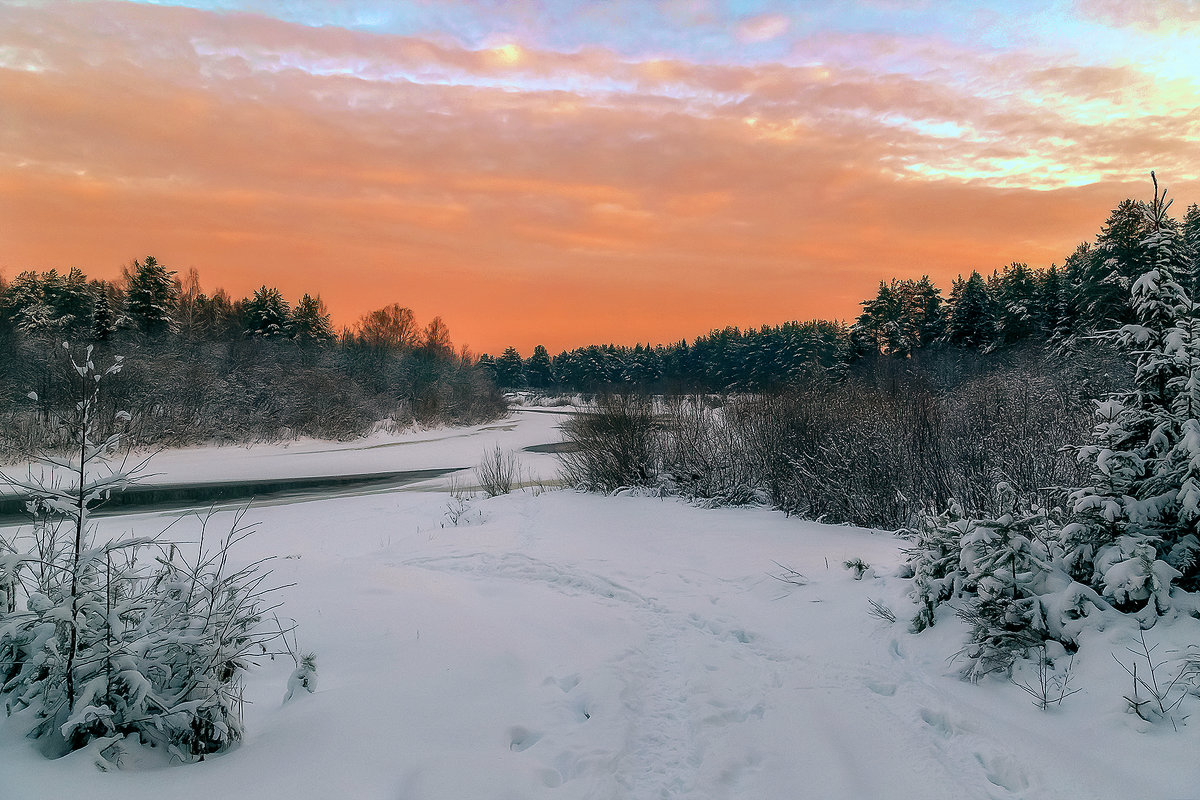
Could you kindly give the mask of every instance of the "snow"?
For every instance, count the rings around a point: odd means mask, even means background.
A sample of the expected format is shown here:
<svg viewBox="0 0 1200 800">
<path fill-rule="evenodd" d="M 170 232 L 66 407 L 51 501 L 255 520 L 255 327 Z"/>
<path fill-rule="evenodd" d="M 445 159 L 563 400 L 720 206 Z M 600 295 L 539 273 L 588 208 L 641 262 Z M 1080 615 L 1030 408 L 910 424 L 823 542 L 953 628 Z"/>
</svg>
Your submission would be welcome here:
<svg viewBox="0 0 1200 800">
<path fill-rule="evenodd" d="M 1131 663 L 1138 630 L 1133 622 L 1087 633 L 1073 666 L 1078 693 L 1042 713 L 1017 686 L 997 680 L 965 684 L 950 659 L 963 644 L 964 628 L 950 615 L 919 636 L 906 632 L 911 582 L 896 577 L 904 543 L 887 533 L 806 523 L 765 509 L 698 509 L 678 500 L 531 490 L 491 499 L 475 497 L 458 526 L 450 524 L 445 478 L 403 490 L 269 505 L 248 512 L 260 529 L 235 555 L 244 560 L 275 554 L 274 579 L 286 585 L 284 613 L 297 621 L 300 648 L 317 652 L 317 689 L 282 703 L 294 665 L 287 657 L 267 662 L 247 680 L 246 741 L 230 752 L 185 766 L 131 746 L 124 769 L 100 773 L 91 749 L 49 761 L 22 734 L 29 720 L 21 714 L 0 722 L 0 798 L 109 797 L 402 798 L 406 800 L 485 798 L 1050 798 L 1195 797 L 1200 771 L 1197 724 L 1151 726 L 1125 711 L 1131 682 L 1112 654 Z M 521 410 L 499 427 L 421 433 L 346 446 L 301 441 L 288 447 L 204 448 L 159 454 L 152 469 L 180 479 L 276 476 L 472 465 L 494 440 L 511 449 L 553 441 L 556 416 Z M 195 518 L 148 513 L 101 519 L 102 533 L 152 533 L 175 519 L 169 535 L 186 539 L 197 531 Z M 1185 615 L 1162 622 L 1145 635 L 1165 653 L 1199 640 L 1200 623 Z M 889 605 L 902 621 L 892 625 L 868 615 L 868 598 Z M 554 459 L 521 452 L 522 462 L 548 477 Z M 857 557 L 872 567 L 860 581 L 841 564 Z M 789 567 L 806 577 L 802 586 L 780 580 Z M 1189 697 L 1180 715 L 1200 702 Z"/>
<path fill-rule="evenodd" d="M 519 461 L 531 479 L 554 480 L 557 461 L 552 454 L 521 452 L 525 447 L 559 441 L 558 427 L 568 410 L 535 408 L 521 411 L 508 418 L 472 427 L 407 430 L 399 434 L 380 430 L 367 437 L 346 442 L 335 442 L 303 438 L 289 442 L 251 445 L 197 446 L 157 451 L 136 449 L 126 458 L 130 466 L 150 457 L 142 482 L 157 485 L 227 482 L 340 475 L 363 475 L 427 469 L 470 468 L 478 464 L 486 451 L 497 445 L 519 453 Z M 5 473 L 15 476 L 26 474 L 26 464 L 0 466 Z M 0 483 L 0 494 L 14 490 Z"/>
</svg>

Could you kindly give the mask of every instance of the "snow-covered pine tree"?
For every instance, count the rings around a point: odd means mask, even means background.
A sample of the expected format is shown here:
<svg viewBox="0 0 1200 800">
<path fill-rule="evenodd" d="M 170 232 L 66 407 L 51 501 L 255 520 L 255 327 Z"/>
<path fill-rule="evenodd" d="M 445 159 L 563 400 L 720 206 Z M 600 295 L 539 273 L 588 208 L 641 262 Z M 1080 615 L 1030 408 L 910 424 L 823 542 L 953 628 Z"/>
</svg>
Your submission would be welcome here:
<svg viewBox="0 0 1200 800">
<path fill-rule="evenodd" d="M 1009 670 L 1014 661 L 1049 637 L 1041 596 L 1051 590 L 1046 579 L 1055 572 L 1050 543 L 1053 537 L 1053 524 L 1045 511 L 1020 498 L 1016 490 L 1006 482 L 997 487 L 1002 514 L 994 518 L 977 520 L 960 541 L 960 568 L 963 584 L 973 596 L 960 612 L 960 616 L 973 625 L 970 641 L 962 653 L 968 663 L 963 675 L 973 680 L 992 672 Z"/>
<path fill-rule="evenodd" d="M 1008 665 L 1028 647 L 1048 638 L 1073 645 L 1093 609 L 1112 609 L 1137 614 L 1142 625 L 1149 626 L 1170 606 L 1172 584 L 1195 585 L 1200 579 L 1200 332 L 1196 305 L 1177 279 L 1191 254 L 1177 224 L 1168 217 L 1170 203 L 1155 182 L 1154 201 L 1142 205 L 1143 222 L 1133 227 L 1123 215 L 1123 228 L 1139 227 L 1146 235 L 1133 249 L 1144 254 L 1145 271 L 1131 283 L 1133 321 L 1104 336 L 1131 354 L 1136 366 L 1130 388 L 1099 403 L 1092 442 L 1079 448 L 1079 460 L 1092 464 L 1092 484 L 1069 493 L 1070 523 L 1058 529 L 1045 514 L 1016 498 L 999 518 L 957 521 L 910 553 L 910 567 L 919 579 L 913 593 L 919 607 L 915 628 L 932 623 L 934 606 L 958 592 L 967 598 L 960 613 L 975 627 L 965 654 L 969 660 L 968 673 L 975 676 Z M 961 561 L 953 571 L 945 561 L 957 545 Z M 945 541 L 959 531 L 957 542 Z"/>
<path fill-rule="evenodd" d="M 548 389 L 554 382 L 554 377 L 551 358 L 545 346 L 540 344 L 535 347 L 533 352 L 524 365 L 529 386 L 536 389 Z"/>
<path fill-rule="evenodd" d="M 524 362 L 516 348 L 509 345 L 494 361 L 495 378 L 499 387 L 503 389 L 519 389 L 525 387 Z"/>
<path fill-rule="evenodd" d="M 246 303 L 245 314 L 248 326 L 245 334 L 252 337 L 275 338 L 289 335 L 291 328 L 291 313 L 289 305 L 277 288 L 263 286 L 253 293 L 253 297 Z"/>
<path fill-rule="evenodd" d="M 109 294 L 109 284 L 102 281 L 96 286 L 92 309 L 92 338 L 97 341 L 105 341 L 117 330 L 117 316 L 114 310 Z"/>
<path fill-rule="evenodd" d="M 1070 568 L 1077 577 L 1088 582 L 1123 611 L 1142 611 L 1146 625 L 1167 607 L 1171 583 L 1182 576 L 1195 580 L 1200 542 L 1195 535 L 1200 512 L 1200 341 L 1196 306 L 1176 277 L 1184 263 L 1178 225 L 1167 216 L 1171 204 L 1154 179 L 1154 201 L 1142 206 L 1146 270 L 1132 285 L 1132 307 L 1137 319 L 1109 336 L 1135 356 L 1135 371 L 1132 388 L 1108 400 L 1106 417 L 1097 428 L 1097 442 L 1080 450 L 1080 456 L 1094 461 L 1098 485 L 1072 494 L 1077 518 L 1062 531 Z"/>
<path fill-rule="evenodd" d="M 951 344 L 971 348 L 984 348 L 993 343 L 995 338 L 995 326 L 994 301 L 989 292 L 987 283 L 978 272 L 973 272 L 969 278 L 964 279 L 960 276 L 955 282 L 951 293 L 950 308 L 947 318 L 944 335 L 946 341 Z"/>
<path fill-rule="evenodd" d="M 1106 330 L 1131 321 L 1137 317 L 1131 301 L 1131 289 L 1134 283 L 1146 270 L 1148 262 L 1143 245 L 1147 230 L 1143 203 L 1126 198 L 1112 211 L 1097 238 L 1096 245 L 1086 250 L 1080 263 L 1078 307 L 1084 317 L 1086 326 L 1093 330 Z"/>
<path fill-rule="evenodd" d="M 914 587 L 910 595 L 916 602 L 918 611 L 909 625 L 915 633 L 935 625 L 937 605 L 962 594 L 964 577 L 960 569 L 962 540 L 972 532 L 975 522 L 967 518 L 956 501 L 951 499 L 947 509 L 941 515 L 924 517 L 916 530 L 912 531 L 913 545 L 906 550 L 907 567 L 914 581 Z"/>
<path fill-rule="evenodd" d="M 128 315 L 137 328 L 148 335 L 156 335 L 173 330 L 176 324 L 175 315 L 178 292 L 174 271 L 169 270 L 152 256 L 147 256 L 143 262 L 135 262 L 125 273 L 126 285 L 125 289 Z"/>
<path fill-rule="evenodd" d="M 330 315 L 319 295 L 315 297 L 306 293 L 301 298 L 292 314 L 293 331 L 296 339 L 301 342 L 322 343 L 333 341 L 335 337 L 330 320 Z"/>
</svg>

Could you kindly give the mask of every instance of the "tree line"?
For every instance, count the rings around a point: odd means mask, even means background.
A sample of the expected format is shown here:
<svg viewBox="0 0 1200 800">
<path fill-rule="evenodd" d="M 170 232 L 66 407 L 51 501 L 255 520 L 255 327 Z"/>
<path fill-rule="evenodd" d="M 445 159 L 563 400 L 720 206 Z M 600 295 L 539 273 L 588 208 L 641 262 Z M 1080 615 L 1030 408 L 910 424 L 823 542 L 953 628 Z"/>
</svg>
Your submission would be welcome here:
<svg viewBox="0 0 1200 800">
<path fill-rule="evenodd" d="M 1111 212 L 1093 243 L 1083 242 L 1061 264 L 1038 269 L 1016 261 L 987 275 L 974 271 L 953 281 L 947 295 L 927 277 L 881 281 L 875 296 L 861 302 L 862 311 L 852 325 L 834 321 L 790 322 L 756 329 L 722 328 L 686 341 L 654 345 L 590 345 L 552 355 L 540 344 L 527 359 L 511 346 L 495 357 L 484 355 L 480 361 L 502 388 L 593 392 L 620 387 L 642 387 L 658 391 L 758 391 L 843 376 L 852 369 L 866 370 L 881 358 L 908 361 L 946 348 L 980 354 L 1031 343 L 1072 344 L 1099 331 L 1114 329 L 1135 319 L 1130 287 L 1150 265 L 1149 228 L 1141 203 L 1127 198 Z M 1200 250 L 1200 209 L 1193 203 L 1180 220 L 1168 220 L 1191 253 Z M 1180 265 L 1188 289 L 1196 288 L 1200 266 Z"/>
<path fill-rule="evenodd" d="M 94 344 L 98 356 L 124 355 L 125 368 L 106 390 L 102 403 L 132 412 L 134 437 L 141 443 L 179 444 L 207 440 L 242 442 L 310 435 L 326 438 L 348 438 L 364 434 L 381 421 L 400 428 L 417 422 L 475 422 L 503 414 L 504 403 L 470 351 L 454 349 L 447 326 L 438 316 L 422 327 L 411 309 L 394 303 L 363 315 L 354 326 L 335 331 L 320 295 L 304 293 L 293 307 L 276 287 L 263 286 L 245 298 L 233 299 L 222 289 L 204 293 L 194 268 L 183 277 L 151 256 L 126 266 L 118 281 L 91 280 L 79 269 L 22 272 L 7 282 L 0 275 L 0 420 L 6 433 L 0 448 L 23 450 L 51 443 L 44 423 L 66 399 L 66 376 L 49 350 L 65 342 Z"/>
</svg>

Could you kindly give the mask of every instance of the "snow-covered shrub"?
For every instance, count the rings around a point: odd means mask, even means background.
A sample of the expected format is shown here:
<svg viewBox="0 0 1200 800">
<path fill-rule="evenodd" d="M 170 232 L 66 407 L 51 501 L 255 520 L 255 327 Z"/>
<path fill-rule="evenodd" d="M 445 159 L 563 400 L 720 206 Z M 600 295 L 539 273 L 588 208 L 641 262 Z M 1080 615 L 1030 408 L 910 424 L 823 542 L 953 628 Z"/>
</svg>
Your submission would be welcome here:
<svg viewBox="0 0 1200 800">
<path fill-rule="evenodd" d="M 297 666 L 289 677 L 287 688 L 284 699 L 285 704 L 297 696 L 297 692 L 301 690 L 312 694 L 316 690 L 317 678 L 316 653 L 307 653 L 297 657 Z"/>
<path fill-rule="evenodd" d="M 268 576 L 261 561 L 237 567 L 230 550 L 250 533 L 239 515 L 228 534 L 215 540 L 202 529 L 198 543 L 180 545 L 155 536 L 98 542 L 87 517 L 94 506 L 134 481 L 141 465 L 128 470 L 112 466 L 107 458 L 120 443 L 120 432 L 93 442 L 96 409 L 103 377 L 120 371 L 120 361 L 102 372 L 94 366 L 90 347 L 80 360 L 69 357 L 79 397 L 73 416 L 63 422 L 75 435 L 74 456 L 44 456 L 42 473 L 4 480 L 28 498 L 34 524 L 0 540 L 0 691 L 9 714 L 27 709 L 36 721 L 30 735 L 45 740 L 47 754 L 56 755 L 80 748 L 90 742 L 136 734 L 143 743 L 159 745 L 183 761 L 222 750 L 242 738 L 241 678 L 269 641 L 281 635 L 262 626 L 263 617 L 270 612 Z"/>
<path fill-rule="evenodd" d="M 510 451 L 505 451 L 497 444 L 490 450 L 485 452 L 480 462 L 475 469 L 475 475 L 482 489 L 491 497 L 508 494 L 518 485 L 520 477 L 520 467 L 516 456 Z"/>
<path fill-rule="evenodd" d="M 1048 541 L 1053 534 L 1053 524 L 1043 510 L 1020 498 L 1010 484 L 1002 484 L 996 489 L 1005 512 L 995 518 L 975 520 L 960 540 L 959 574 L 964 588 L 973 594 L 958 612 L 973 627 L 969 643 L 962 653 L 968 663 L 963 674 L 973 679 L 992 672 L 1008 671 L 1016 659 L 1024 657 L 1030 648 L 1041 644 L 1049 635 L 1041 596 L 1050 592 L 1049 579 L 1055 571 Z"/>
<path fill-rule="evenodd" d="M 855 580 L 861 580 L 866 576 L 872 574 L 872 567 L 860 557 L 854 557 L 843 562 L 843 566 L 852 573 Z"/>
<path fill-rule="evenodd" d="M 968 644 L 959 654 L 967 661 L 962 674 L 973 679 L 994 672 L 1008 672 L 1015 661 L 1050 639 L 1074 649 L 1091 613 L 1110 606 L 1094 589 L 1071 580 L 1059 536 L 1058 512 L 1044 510 L 1004 483 L 997 490 L 999 504 L 1008 510 L 995 517 L 973 519 L 965 516 L 956 505 L 910 534 L 915 542 L 907 551 L 907 565 L 915 583 L 910 594 L 918 606 L 910 627 L 916 633 L 934 624 L 938 606 L 955 599 L 957 615 L 972 627 Z"/>
<path fill-rule="evenodd" d="M 961 571 L 961 542 L 974 528 L 974 521 L 965 519 L 961 508 L 952 501 L 948 509 L 939 516 L 924 516 L 917 528 L 909 532 L 914 544 L 906 550 L 906 565 L 915 585 L 911 594 L 919 609 L 910 624 L 915 633 L 934 625 L 936 607 L 942 603 L 962 594 L 964 576 Z"/>
<path fill-rule="evenodd" d="M 1149 257 L 1145 273 L 1130 287 L 1136 321 L 1106 335 L 1130 355 L 1136 366 L 1130 387 L 1098 403 L 1091 442 L 1078 448 L 1078 459 L 1090 472 L 1089 484 L 1068 493 L 1067 524 L 1001 485 L 1001 515 L 930 524 L 919 534 L 909 557 L 918 609 L 915 630 L 932 625 L 936 605 L 961 594 L 959 614 L 972 625 L 971 641 L 963 652 L 969 661 L 966 673 L 973 677 L 1008 668 L 1031 647 L 1052 639 L 1072 648 L 1095 611 L 1135 613 L 1142 628 L 1151 626 L 1171 607 L 1173 586 L 1195 587 L 1200 580 L 1200 414 L 1200 311 L 1174 276 L 1187 266 L 1180 252 L 1177 227 L 1167 216 L 1168 202 L 1155 183 L 1154 202 L 1143 207 L 1148 235 L 1143 244 Z M 947 563 L 957 547 L 958 566 Z"/>
<path fill-rule="evenodd" d="M 1101 549 L 1094 564 L 1096 574 L 1100 576 L 1102 594 L 1120 611 L 1134 611 L 1147 607 L 1156 615 L 1164 613 L 1170 606 L 1170 588 L 1172 583 L 1182 575 L 1179 571 L 1158 558 L 1153 537 L 1129 534 L 1121 537 L 1111 545 Z"/>
</svg>

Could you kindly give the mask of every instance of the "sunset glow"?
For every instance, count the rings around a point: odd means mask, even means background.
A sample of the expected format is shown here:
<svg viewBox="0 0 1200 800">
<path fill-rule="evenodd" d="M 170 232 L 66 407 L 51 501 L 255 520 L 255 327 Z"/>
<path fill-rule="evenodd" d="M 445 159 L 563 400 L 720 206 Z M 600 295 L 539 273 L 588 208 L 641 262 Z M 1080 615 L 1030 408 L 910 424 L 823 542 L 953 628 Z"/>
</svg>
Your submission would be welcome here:
<svg viewBox="0 0 1200 800">
<path fill-rule="evenodd" d="M 1200 201 L 1200 9 L 1195 0 L 933 3 L 916 0 L 810 3 L 757 0 L 518 0 L 506 3 L 345 1 L 0 2 L 0 273 L 78 266 L 94 277 L 116 277 L 122 265 L 151 253 L 180 273 L 195 266 L 207 291 L 219 286 L 240 297 L 265 282 L 294 300 L 303 292 L 321 293 L 339 326 L 392 301 L 412 307 L 421 323 L 441 314 L 455 342 L 485 350 L 678 340 L 717 327 L 814 318 L 852 318 L 881 278 L 931 276 L 944 287 L 956 273 L 999 268 L 1014 260 L 1045 267 L 1093 236 L 1110 209 L 1126 196 L 1146 197 L 1153 168 L 1181 204 Z"/>
</svg>

